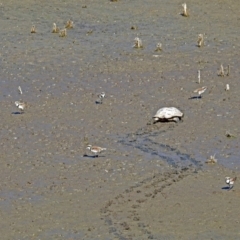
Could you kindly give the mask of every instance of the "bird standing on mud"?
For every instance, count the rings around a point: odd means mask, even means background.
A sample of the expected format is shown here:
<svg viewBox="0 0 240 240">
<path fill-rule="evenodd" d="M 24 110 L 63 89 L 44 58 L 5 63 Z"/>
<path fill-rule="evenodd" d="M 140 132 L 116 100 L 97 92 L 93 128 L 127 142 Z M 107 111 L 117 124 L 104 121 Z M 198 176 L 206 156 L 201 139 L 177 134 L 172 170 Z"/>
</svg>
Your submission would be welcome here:
<svg viewBox="0 0 240 240">
<path fill-rule="evenodd" d="M 102 104 L 103 99 L 104 99 L 106 94 L 104 93 L 106 92 L 101 92 L 103 93 L 98 94 L 98 98 L 95 102 L 98 104 Z"/>
<path fill-rule="evenodd" d="M 205 86 L 200 88 L 199 88 L 193 91 L 194 93 L 198 93 L 199 97 L 197 98 L 202 98 L 202 94 L 207 90 L 207 87 Z"/>
<path fill-rule="evenodd" d="M 98 157 L 98 154 L 102 152 L 102 151 L 106 151 L 106 148 L 102 148 L 98 146 L 96 146 L 88 145 L 87 148 L 89 150 L 93 153 L 94 153 L 94 157 Z"/>
<path fill-rule="evenodd" d="M 15 104 L 17 108 L 21 110 L 21 113 L 23 113 L 25 108 L 26 108 L 26 103 L 17 101 L 15 101 Z"/>
<path fill-rule="evenodd" d="M 228 186 L 229 186 L 229 190 L 232 189 L 235 182 L 237 178 L 237 177 L 232 178 L 228 177 L 225 177 L 225 181 Z"/>
</svg>

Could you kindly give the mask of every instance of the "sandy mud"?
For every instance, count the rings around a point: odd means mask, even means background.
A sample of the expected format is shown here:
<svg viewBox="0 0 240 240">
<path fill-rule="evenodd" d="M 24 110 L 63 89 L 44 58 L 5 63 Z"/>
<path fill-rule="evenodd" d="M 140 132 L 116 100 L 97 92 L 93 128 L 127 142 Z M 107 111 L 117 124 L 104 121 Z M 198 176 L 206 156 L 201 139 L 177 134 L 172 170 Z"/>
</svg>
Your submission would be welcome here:
<svg viewBox="0 0 240 240">
<path fill-rule="evenodd" d="M 120 0 L 116 2 L 105 1 L 19 1 L 13 0 L 0 3 L 1 44 L 0 99 L 1 116 L 0 129 L 1 138 L 0 213 L 1 239 L 102 239 L 106 240 L 173 239 L 240 239 L 239 222 L 239 184 L 237 179 L 233 189 L 229 190 L 224 181 L 226 176 L 239 177 L 239 117 L 239 47 L 239 16 L 240 4 L 235 1 L 222 2 L 216 1 L 189 1 L 188 5 L 190 17 L 181 16 L 182 9 L 180 1 L 132 1 Z M 152 124 L 152 117 L 160 107 L 177 106 L 184 114 L 183 121 Z M 69 18 L 74 22 L 74 29 L 67 29 L 67 37 L 59 37 L 57 33 L 51 33 L 54 22 L 61 30 Z M 108 148 L 96 158 L 86 149 L 87 144 L 97 145 Z M 22 113 L 15 107 L 14 101 L 27 101 L 27 109 Z M 192 91 L 207 85 L 207 91 L 200 98 Z M 133 48 L 135 36 L 142 40 L 143 48 L 137 49 Z M 204 162 L 214 154 L 218 163 L 210 166 Z M 105 91 L 106 96 L 101 104 L 96 104 L 97 95 Z M 201 48 L 197 47 L 198 34 L 203 34 L 204 44 Z M 225 76 L 217 76 L 221 64 L 225 67 Z M 162 43 L 162 51 L 155 51 L 158 42 Z M 36 33 L 29 33 L 33 24 L 36 28 Z M 201 81 L 198 83 L 198 69 L 201 73 Z M 18 85 L 22 87 L 23 95 L 18 92 Z M 227 83 L 230 87 L 230 91 L 225 91 Z M 231 72 L 226 74 L 228 64 Z"/>
</svg>

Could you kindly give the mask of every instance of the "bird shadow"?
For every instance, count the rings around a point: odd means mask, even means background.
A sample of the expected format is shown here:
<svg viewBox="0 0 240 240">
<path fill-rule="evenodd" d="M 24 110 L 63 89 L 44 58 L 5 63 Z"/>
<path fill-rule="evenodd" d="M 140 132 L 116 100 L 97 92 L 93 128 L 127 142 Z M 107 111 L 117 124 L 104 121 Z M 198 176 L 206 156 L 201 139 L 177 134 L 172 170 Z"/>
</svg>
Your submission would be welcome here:
<svg viewBox="0 0 240 240">
<path fill-rule="evenodd" d="M 13 112 L 10 114 L 18 115 L 19 114 L 23 114 L 23 112 Z"/>
<path fill-rule="evenodd" d="M 101 158 L 106 156 L 101 156 L 97 155 L 99 156 L 92 155 L 84 154 L 83 157 L 88 158 Z"/>
<path fill-rule="evenodd" d="M 96 100 L 95 103 L 98 104 L 102 104 L 102 101 Z"/>
<path fill-rule="evenodd" d="M 191 100 L 192 99 L 201 99 L 203 97 L 201 96 L 195 96 L 187 98 Z"/>
<path fill-rule="evenodd" d="M 223 190 L 231 190 L 233 188 L 230 188 L 227 186 L 220 188 Z"/>
</svg>

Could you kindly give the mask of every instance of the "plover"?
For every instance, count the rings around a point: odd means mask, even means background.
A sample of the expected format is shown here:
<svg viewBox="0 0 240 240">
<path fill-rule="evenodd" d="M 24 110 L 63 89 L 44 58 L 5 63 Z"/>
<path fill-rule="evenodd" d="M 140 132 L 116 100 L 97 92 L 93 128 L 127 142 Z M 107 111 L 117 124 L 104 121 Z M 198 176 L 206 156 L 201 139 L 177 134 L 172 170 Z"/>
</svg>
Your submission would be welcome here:
<svg viewBox="0 0 240 240">
<path fill-rule="evenodd" d="M 183 9 L 183 13 L 181 15 L 185 17 L 188 17 L 189 15 L 187 11 L 187 4 L 185 3 L 182 4 Z"/>
<path fill-rule="evenodd" d="M 199 34 L 198 37 L 197 45 L 198 47 L 202 47 L 203 45 L 203 34 Z"/>
<path fill-rule="evenodd" d="M 225 181 L 228 186 L 229 186 L 229 190 L 232 189 L 235 182 L 237 178 L 237 177 L 232 178 L 228 177 L 225 177 Z"/>
<path fill-rule="evenodd" d="M 201 95 L 206 91 L 207 87 L 205 86 L 200 88 L 199 88 L 193 91 L 194 93 L 198 93 L 199 94 L 199 98 L 203 97 Z"/>
<path fill-rule="evenodd" d="M 65 28 L 69 28 L 67 29 L 73 28 L 73 21 L 69 20 L 68 20 L 65 26 Z"/>
<path fill-rule="evenodd" d="M 31 33 L 36 33 L 36 30 L 34 24 L 31 28 Z"/>
<path fill-rule="evenodd" d="M 134 40 L 135 42 L 133 46 L 135 48 L 143 48 L 142 40 L 140 38 L 136 37 Z"/>
<path fill-rule="evenodd" d="M 102 148 L 98 146 L 96 146 L 88 145 L 86 149 L 90 150 L 93 154 L 94 152 L 94 157 L 98 157 L 98 154 L 102 152 L 102 151 L 106 151 L 106 148 Z"/>
<path fill-rule="evenodd" d="M 98 99 L 96 101 L 97 104 L 102 104 L 103 98 L 105 98 L 105 94 L 106 96 L 105 92 L 101 92 L 103 93 L 98 94 Z"/>
<path fill-rule="evenodd" d="M 16 104 L 17 108 L 21 110 L 21 112 L 24 112 L 24 110 L 26 107 L 26 103 L 23 102 L 15 101 L 15 106 Z"/>
<path fill-rule="evenodd" d="M 59 29 L 56 25 L 56 23 L 53 23 L 52 33 L 59 33 Z"/>
</svg>

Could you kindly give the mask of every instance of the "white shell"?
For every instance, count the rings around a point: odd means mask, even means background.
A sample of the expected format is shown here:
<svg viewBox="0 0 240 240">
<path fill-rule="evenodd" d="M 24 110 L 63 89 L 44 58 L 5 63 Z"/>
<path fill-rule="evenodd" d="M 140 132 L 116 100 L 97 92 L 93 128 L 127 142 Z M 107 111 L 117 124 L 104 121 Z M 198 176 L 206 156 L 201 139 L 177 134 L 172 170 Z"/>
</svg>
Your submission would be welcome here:
<svg viewBox="0 0 240 240">
<path fill-rule="evenodd" d="M 157 112 L 153 118 L 156 120 L 171 120 L 175 121 L 178 118 L 182 119 L 181 118 L 183 117 L 183 113 L 178 109 L 174 107 L 163 107 L 165 108 L 160 108 Z"/>
</svg>

